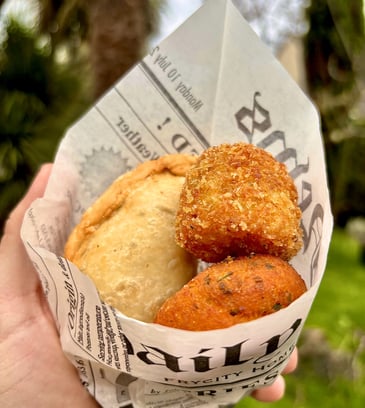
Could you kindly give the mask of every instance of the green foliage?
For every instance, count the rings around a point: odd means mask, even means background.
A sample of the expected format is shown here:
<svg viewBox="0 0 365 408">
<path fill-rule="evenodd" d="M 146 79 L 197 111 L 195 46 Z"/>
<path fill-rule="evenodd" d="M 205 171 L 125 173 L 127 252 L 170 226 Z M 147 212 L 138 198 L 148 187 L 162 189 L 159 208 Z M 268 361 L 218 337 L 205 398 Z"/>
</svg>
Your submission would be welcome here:
<svg viewBox="0 0 365 408">
<path fill-rule="evenodd" d="M 313 1 L 307 9 L 307 17 L 309 25 L 309 31 L 304 39 L 305 45 L 309 86 L 312 92 L 325 87 L 328 90 L 334 95 L 353 88 L 356 74 L 353 69 L 355 55 L 361 51 L 364 45 L 365 34 L 362 10 L 363 0 L 352 0 L 348 2 L 341 0 L 319 0 Z"/>
<path fill-rule="evenodd" d="M 10 19 L 7 23 L 6 30 L 7 34 L 0 51 L 0 231 L 9 211 L 13 207 L 23 194 L 41 163 L 52 161 L 58 144 L 66 129 L 90 104 L 85 85 L 80 78 L 87 79 L 85 65 L 74 60 L 61 62 L 57 60 L 55 52 L 47 41 L 47 37 L 41 36 L 36 31 L 24 27 L 14 19 Z"/>
<path fill-rule="evenodd" d="M 365 216 L 365 183 L 364 179 L 365 169 L 365 134 L 364 136 L 348 138 L 342 141 L 337 145 L 338 151 L 336 155 L 337 159 L 335 175 L 336 179 L 332 186 L 333 198 L 333 212 L 337 215 L 336 220 L 338 225 L 345 226 L 350 217 Z"/>
<path fill-rule="evenodd" d="M 270 408 L 310 408 L 314 407 L 335 408 L 362 408 L 365 400 L 365 331 L 363 291 L 365 285 L 365 267 L 361 262 L 361 248 L 358 242 L 350 238 L 343 230 L 335 229 L 329 253 L 326 271 L 299 342 L 299 350 L 300 356 L 298 369 L 295 373 L 286 376 L 287 388 L 284 398 L 279 402 L 264 404 L 258 402 L 250 398 L 245 398 L 238 404 L 238 408 L 260 408 L 264 406 Z"/>
<path fill-rule="evenodd" d="M 345 231 L 341 229 L 335 229 L 331 243 L 327 264 L 327 268 L 311 312 L 308 318 L 307 323 L 312 326 L 324 327 L 328 330 L 329 339 L 332 345 L 336 347 L 341 346 L 347 337 L 357 328 L 365 331 L 364 310 L 364 301 L 363 289 L 365 286 L 365 267 L 361 262 L 361 246 L 357 241 L 349 237 Z"/>
<path fill-rule="evenodd" d="M 363 12 L 363 0 L 352 0 L 348 1 L 338 0 L 326 0 L 339 35 L 344 46 L 350 58 L 353 59 L 358 52 L 361 52 L 364 46 L 364 36 L 365 32 Z"/>
<path fill-rule="evenodd" d="M 322 131 L 324 139 L 327 159 L 328 178 L 335 221 L 340 225 L 344 225 L 351 216 L 365 215 L 364 195 L 365 189 L 365 178 L 357 176 L 363 173 L 364 165 L 360 165 L 356 157 L 364 153 L 365 115 L 361 91 L 364 74 L 358 67 L 365 66 L 365 36 L 363 6 L 363 0 L 344 1 L 340 0 L 317 0 L 312 2 L 307 11 L 309 30 L 304 40 L 306 55 L 306 69 L 310 96 L 315 102 L 321 114 Z"/>
</svg>

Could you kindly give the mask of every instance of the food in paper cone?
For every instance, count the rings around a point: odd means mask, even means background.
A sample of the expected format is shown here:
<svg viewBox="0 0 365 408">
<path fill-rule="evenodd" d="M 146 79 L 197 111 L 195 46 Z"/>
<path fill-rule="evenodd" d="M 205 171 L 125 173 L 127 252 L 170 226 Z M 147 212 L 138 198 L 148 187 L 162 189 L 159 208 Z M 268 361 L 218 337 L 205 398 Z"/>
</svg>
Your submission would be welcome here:
<svg viewBox="0 0 365 408">
<path fill-rule="evenodd" d="M 303 283 L 294 288 L 294 282 L 302 282 L 301 278 L 293 279 L 297 274 L 286 261 L 298 252 L 302 244 L 302 232 L 300 226 L 301 212 L 297 204 L 297 190 L 284 165 L 264 150 L 247 143 L 223 144 L 209 148 L 197 158 L 189 155 L 171 154 L 141 164 L 135 169 L 119 177 L 85 213 L 65 244 L 65 256 L 94 281 L 102 299 L 126 315 L 138 320 L 193 330 L 205 330 L 227 327 L 233 324 L 257 318 L 285 307 L 303 293 Z M 197 258 L 210 262 L 218 262 L 193 280 L 197 270 Z M 208 281 L 212 282 L 210 288 L 213 292 L 207 293 Z"/>
<path fill-rule="evenodd" d="M 194 331 L 203 331 L 224 328 L 259 318 L 273 313 L 288 306 L 306 291 L 305 282 L 292 266 L 280 258 L 269 255 L 259 254 L 235 259 L 229 257 L 224 261 L 212 265 L 196 276 L 163 304 L 156 316 L 155 323 L 175 328 Z"/>
<path fill-rule="evenodd" d="M 177 245 L 174 239 L 176 213 L 185 173 L 196 160 L 193 156 L 176 154 L 164 156 L 157 160 L 145 162 L 133 170 L 119 177 L 84 214 L 80 222 L 72 232 L 65 246 L 65 256 L 79 267 L 78 268 L 92 279 L 103 300 L 128 316 L 146 322 L 151 322 L 162 303 L 193 277 L 196 272 L 196 259 Z"/>
<path fill-rule="evenodd" d="M 179 245 L 206 262 L 218 262 L 229 256 L 244 256 L 253 253 L 266 253 L 289 260 L 298 252 L 302 245 L 301 211 L 297 204 L 298 195 L 295 185 L 284 164 L 279 162 L 268 152 L 251 144 L 243 143 L 223 144 L 209 148 L 201 154 L 196 165 L 186 173 L 186 181 L 182 189 L 180 204 L 177 215 L 176 228 L 176 239 Z"/>
</svg>

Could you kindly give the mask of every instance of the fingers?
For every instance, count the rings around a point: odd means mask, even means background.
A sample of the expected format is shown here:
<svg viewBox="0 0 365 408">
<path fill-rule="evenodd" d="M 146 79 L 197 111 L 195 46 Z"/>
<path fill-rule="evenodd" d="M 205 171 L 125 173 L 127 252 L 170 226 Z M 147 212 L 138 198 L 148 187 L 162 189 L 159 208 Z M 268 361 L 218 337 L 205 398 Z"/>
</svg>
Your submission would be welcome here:
<svg viewBox="0 0 365 408">
<path fill-rule="evenodd" d="M 44 164 L 41 168 L 35 177 L 32 183 L 27 192 L 23 198 L 15 208 L 10 215 L 5 227 L 5 231 L 4 235 L 14 230 L 19 230 L 25 213 L 29 206 L 35 199 L 43 196 L 47 183 L 52 168 L 52 164 Z"/>
<path fill-rule="evenodd" d="M 4 234 L 1 241 L 0 248 L 0 288 L 2 297 L 7 297 L 10 299 L 24 295 L 35 290 L 38 284 L 38 278 L 26 253 L 20 234 L 21 225 L 26 211 L 32 202 L 43 195 L 51 169 L 51 165 L 44 165 L 35 178 L 27 193 L 12 212 L 5 226 Z"/>
<path fill-rule="evenodd" d="M 258 389 L 252 392 L 251 396 L 259 401 L 264 402 L 273 402 L 279 400 L 284 396 L 285 390 L 285 380 L 282 375 L 279 375 L 275 382 L 269 386 Z M 283 369 L 282 374 L 288 374 L 292 372 L 296 369 L 298 362 L 298 351 L 296 347 L 293 351 L 285 368 Z"/>
<path fill-rule="evenodd" d="M 287 364 L 285 368 L 283 369 L 282 374 L 287 374 L 291 373 L 297 368 L 298 360 L 298 352 L 297 348 L 295 348 L 292 353 Z"/>
<path fill-rule="evenodd" d="M 273 402 L 279 400 L 284 396 L 285 390 L 285 382 L 284 378 L 280 375 L 275 381 L 274 383 L 270 385 L 253 391 L 251 395 L 253 397 L 259 401 L 264 402 Z"/>
</svg>

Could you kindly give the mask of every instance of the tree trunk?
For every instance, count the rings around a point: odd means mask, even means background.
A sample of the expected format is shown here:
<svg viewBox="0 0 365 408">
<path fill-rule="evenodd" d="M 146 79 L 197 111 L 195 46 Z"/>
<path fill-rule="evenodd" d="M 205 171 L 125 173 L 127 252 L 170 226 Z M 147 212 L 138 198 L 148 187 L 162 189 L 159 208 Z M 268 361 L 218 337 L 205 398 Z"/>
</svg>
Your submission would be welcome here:
<svg viewBox="0 0 365 408">
<path fill-rule="evenodd" d="M 144 50 L 145 44 L 151 29 L 149 1 L 143 0 L 93 0 L 88 4 L 90 15 L 90 57 L 94 78 L 94 94 L 95 98 L 99 97 L 109 88 L 128 70 L 139 61 Z"/>
</svg>

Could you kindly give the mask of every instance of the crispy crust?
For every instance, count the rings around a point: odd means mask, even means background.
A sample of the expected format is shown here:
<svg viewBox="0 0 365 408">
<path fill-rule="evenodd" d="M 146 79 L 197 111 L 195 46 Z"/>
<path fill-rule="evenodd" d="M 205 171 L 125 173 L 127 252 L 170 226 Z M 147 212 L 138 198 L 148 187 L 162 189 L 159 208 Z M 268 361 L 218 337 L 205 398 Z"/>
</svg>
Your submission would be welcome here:
<svg viewBox="0 0 365 408">
<path fill-rule="evenodd" d="M 166 171 L 176 176 L 185 176 L 186 171 L 196 162 L 197 158 L 193 156 L 180 154 L 173 154 L 163 156 L 156 160 L 147 161 L 139 165 L 133 170 L 120 176 L 110 186 L 83 215 L 79 223 L 74 229 L 69 237 L 64 249 L 65 256 L 72 261 L 77 258 L 80 247 L 84 242 L 87 237 L 94 233 L 104 221 L 112 216 L 113 212 L 122 207 L 131 191 L 134 189 L 137 184 L 152 175 L 162 173 Z"/>
<path fill-rule="evenodd" d="M 300 275 L 285 261 L 280 258 L 267 255 L 253 255 L 249 257 L 243 257 L 236 259 L 229 258 L 223 262 L 212 265 L 195 277 L 173 296 L 164 303 L 156 316 L 155 323 L 184 330 L 201 331 L 224 328 L 268 315 L 286 307 L 306 291 L 306 286 Z"/>
<path fill-rule="evenodd" d="M 289 260 L 302 248 L 301 211 L 297 204 L 297 190 L 283 163 L 278 162 L 269 152 L 247 143 L 236 143 L 234 144 L 223 144 L 209 148 L 200 156 L 196 165 L 187 172 L 176 220 L 176 239 L 179 245 L 206 262 L 218 262 L 229 256 L 243 256 L 252 253 L 268 253 Z"/>
<path fill-rule="evenodd" d="M 106 191 L 84 214 L 80 222 L 71 234 L 65 248 L 65 256 L 75 264 L 83 272 L 91 278 L 104 301 L 128 316 L 146 322 L 151 322 L 161 304 L 194 276 L 196 272 L 196 259 L 177 245 L 174 239 L 175 230 L 174 226 L 178 203 L 185 172 L 196 160 L 193 156 L 167 155 L 157 160 L 143 163 L 132 171 L 118 178 Z"/>
</svg>

